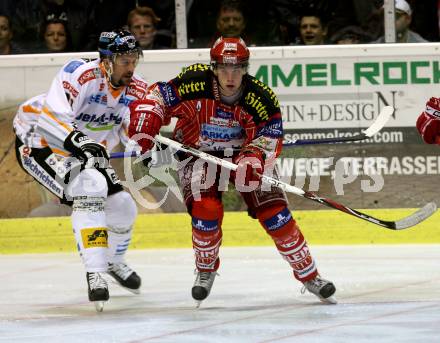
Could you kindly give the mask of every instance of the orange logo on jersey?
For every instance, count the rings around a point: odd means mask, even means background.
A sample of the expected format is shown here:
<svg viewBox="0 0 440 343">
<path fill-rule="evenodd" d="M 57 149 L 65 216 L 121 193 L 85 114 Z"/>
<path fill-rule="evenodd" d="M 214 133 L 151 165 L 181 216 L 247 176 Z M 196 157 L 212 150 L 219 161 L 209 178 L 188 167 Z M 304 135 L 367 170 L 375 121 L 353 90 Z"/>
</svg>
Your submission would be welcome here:
<svg viewBox="0 0 440 343">
<path fill-rule="evenodd" d="M 96 79 L 97 76 L 96 68 L 92 69 L 89 69 L 82 73 L 78 80 L 79 84 L 82 85 L 91 80 Z"/>
</svg>

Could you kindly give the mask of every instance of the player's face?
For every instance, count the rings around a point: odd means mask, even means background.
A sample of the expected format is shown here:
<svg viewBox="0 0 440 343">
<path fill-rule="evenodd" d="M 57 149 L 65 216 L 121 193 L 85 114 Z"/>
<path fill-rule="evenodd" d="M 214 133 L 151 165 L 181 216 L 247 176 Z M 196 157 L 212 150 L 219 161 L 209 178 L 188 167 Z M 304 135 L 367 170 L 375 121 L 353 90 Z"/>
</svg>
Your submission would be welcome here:
<svg viewBox="0 0 440 343">
<path fill-rule="evenodd" d="M 224 64 L 218 64 L 214 70 L 214 72 L 218 79 L 220 86 L 220 91 L 222 95 L 226 96 L 230 96 L 236 94 L 239 90 L 241 86 L 242 82 L 243 76 L 246 72 L 246 68 L 242 65 Z"/>
<path fill-rule="evenodd" d="M 113 71 L 111 76 L 112 82 L 115 86 L 127 86 L 131 81 L 136 67 L 139 60 L 139 53 L 128 54 L 116 55 L 113 64 Z"/>
</svg>

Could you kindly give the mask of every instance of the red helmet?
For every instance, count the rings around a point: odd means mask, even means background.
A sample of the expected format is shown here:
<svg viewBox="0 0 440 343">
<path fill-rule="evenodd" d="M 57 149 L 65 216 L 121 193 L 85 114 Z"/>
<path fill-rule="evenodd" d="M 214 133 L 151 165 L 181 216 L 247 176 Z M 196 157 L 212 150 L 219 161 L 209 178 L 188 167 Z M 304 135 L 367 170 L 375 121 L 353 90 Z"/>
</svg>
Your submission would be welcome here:
<svg viewBox="0 0 440 343">
<path fill-rule="evenodd" d="M 210 50 L 211 64 L 239 64 L 248 65 L 249 57 L 250 53 L 243 39 L 239 38 L 229 38 L 219 37 L 215 42 Z"/>
</svg>

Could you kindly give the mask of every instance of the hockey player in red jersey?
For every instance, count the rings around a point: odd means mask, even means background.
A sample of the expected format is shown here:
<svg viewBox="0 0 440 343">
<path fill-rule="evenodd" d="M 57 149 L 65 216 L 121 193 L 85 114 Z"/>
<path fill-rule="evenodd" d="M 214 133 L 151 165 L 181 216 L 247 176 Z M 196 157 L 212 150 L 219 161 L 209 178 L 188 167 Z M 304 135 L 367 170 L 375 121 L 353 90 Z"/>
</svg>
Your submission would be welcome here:
<svg viewBox="0 0 440 343">
<path fill-rule="evenodd" d="M 48 92 L 32 98 L 20 106 L 14 121 L 14 128 L 16 135 L 16 152 L 18 161 L 25 171 L 64 202 L 72 206 L 72 224 L 77 246 L 85 266 L 89 300 L 95 302 L 98 311 L 102 311 L 104 301 L 109 299 L 108 285 L 103 275 L 106 271 L 122 286 L 135 293 L 139 293 L 141 278 L 125 262 L 124 256 L 128 248 L 137 211 L 136 203 L 128 192 L 124 191 L 117 175 L 109 163 L 108 153 L 120 142 L 128 143 L 127 128 L 129 120 L 129 103 L 146 95 L 147 83 L 133 73 L 142 52 L 134 36 L 129 31 L 117 30 L 111 32 L 104 32 L 100 35 L 99 44 L 100 59 L 92 61 L 78 59 L 67 62 L 57 74 Z"/>
<path fill-rule="evenodd" d="M 425 109 L 419 116 L 416 123 L 416 127 L 425 142 L 429 144 L 440 144 L 440 98 L 431 97 L 427 103 Z"/>
<path fill-rule="evenodd" d="M 167 82 L 159 82 L 152 86 L 145 100 L 137 101 L 130 105 L 131 117 L 128 136 L 135 138 L 140 133 L 155 137 L 161 126 L 169 123 L 173 116 L 178 118 L 173 137 L 180 142 L 223 158 L 230 156 L 239 168 L 228 179 L 234 182 L 248 208 L 249 215 L 258 220 L 273 240 L 279 252 L 292 268 L 294 277 L 304 284 L 305 288 L 325 302 L 335 303 L 333 283 L 320 277 L 314 260 L 310 253 L 306 242 L 297 224 L 287 206 L 286 196 L 282 190 L 261 185 L 259 175 L 268 168 L 273 168 L 274 160 L 281 151 L 283 134 L 281 113 L 277 97 L 268 86 L 248 74 L 249 51 L 243 39 L 219 37 L 210 50 L 211 65 L 199 64 L 191 65 L 175 78 Z M 209 177 L 206 165 L 193 158 L 179 170 L 179 179 L 192 224 L 192 238 L 197 274 L 192 291 L 193 298 L 200 303 L 209 295 L 220 264 L 219 251 L 222 239 L 222 229 L 223 209 L 221 197 L 222 192 L 221 183 L 225 181 L 221 169 L 217 169 L 215 180 L 210 184 L 205 180 Z M 139 143 L 144 153 L 153 146 L 152 140 L 140 139 Z M 193 187 L 196 183 L 202 187 Z"/>
</svg>

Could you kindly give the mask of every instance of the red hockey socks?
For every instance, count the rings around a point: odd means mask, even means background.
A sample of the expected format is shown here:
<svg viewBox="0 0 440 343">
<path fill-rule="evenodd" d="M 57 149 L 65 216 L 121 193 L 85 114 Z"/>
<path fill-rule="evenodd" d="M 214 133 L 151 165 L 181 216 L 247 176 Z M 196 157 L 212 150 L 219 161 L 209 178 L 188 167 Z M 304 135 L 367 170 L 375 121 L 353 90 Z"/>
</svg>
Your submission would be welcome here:
<svg viewBox="0 0 440 343">
<path fill-rule="evenodd" d="M 213 198 L 203 198 L 199 201 L 194 201 L 192 204 L 191 216 L 192 214 L 192 233 L 193 249 L 195 253 L 195 259 L 197 270 L 202 271 L 215 271 L 219 268 L 220 260 L 218 256 L 222 237 L 221 225 L 223 216 L 223 208 L 220 200 Z"/>
<path fill-rule="evenodd" d="M 257 217 L 267 232 L 273 239 L 278 250 L 282 257 L 290 264 L 293 269 L 295 278 L 302 282 L 305 282 L 314 278 L 319 275 L 313 258 L 310 254 L 307 244 L 303 236 L 289 210 L 286 206 L 273 206 L 257 212 Z"/>
</svg>

